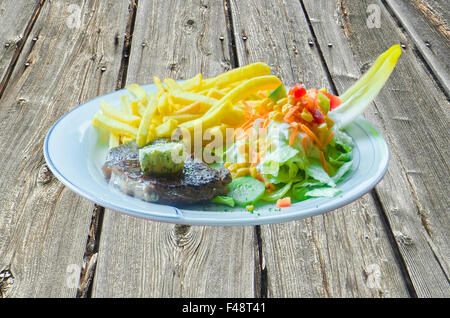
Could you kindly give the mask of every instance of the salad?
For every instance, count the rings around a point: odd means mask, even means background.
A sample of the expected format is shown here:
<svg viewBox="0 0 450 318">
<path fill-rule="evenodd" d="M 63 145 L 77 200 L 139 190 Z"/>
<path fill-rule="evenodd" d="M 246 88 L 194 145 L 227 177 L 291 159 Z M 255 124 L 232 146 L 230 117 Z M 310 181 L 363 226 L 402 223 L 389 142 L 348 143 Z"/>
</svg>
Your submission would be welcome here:
<svg viewBox="0 0 450 318">
<path fill-rule="evenodd" d="M 110 148 L 114 150 L 121 145 L 129 143 L 136 145 L 133 151 L 146 152 L 139 155 L 152 165 L 153 171 L 177 171 L 170 175 L 155 175 L 151 178 L 180 178 L 183 165 L 178 163 L 177 169 L 173 169 L 169 153 L 170 149 L 180 149 L 176 144 L 152 149 L 154 142 L 163 138 L 183 144 L 187 155 L 195 157 L 214 169 L 228 169 L 232 179 L 227 185 L 227 192 L 216 195 L 211 194 L 210 201 L 230 206 L 241 206 L 252 212 L 256 205 L 263 203 L 275 203 L 279 209 L 312 197 L 332 197 L 340 193 L 338 185 L 352 168 L 353 158 L 353 141 L 345 132 L 345 127 L 361 114 L 376 96 L 392 72 L 401 53 L 400 45 L 394 45 L 379 57 L 365 75 L 339 97 L 325 88 L 308 88 L 299 83 L 287 89 L 265 63 L 256 63 L 231 70 L 212 78 L 204 79 L 201 74 L 181 83 L 169 78 L 162 81 L 154 76 L 154 81 L 159 92 L 148 93 L 135 83 L 126 87 L 135 98 L 125 95 L 121 96 L 121 110 L 103 101 L 99 104 L 101 110 L 94 116 L 92 124 L 100 129 L 106 129 L 110 135 Z M 146 174 L 145 163 L 141 161 L 142 173 Z M 200 139 L 196 138 L 200 130 Z"/>
<path fill-rule="evenodd" d="M 246 107 L 246 120 L 236 135 L 236 140 L 223 151 L 224 166 L 230 170 L 234 180 L 229 185 L 230 191 L 229 196 L 237 204 L 251 210 L 258 201 L 276 202 L 278 208 L 290 206 L 291 202 L 297 202 L 312 197 L 333 197 L 341 191 L 335 186 L 352 167 L 352 139 L 343 131 L 333 129 L 335 123 L 327 114 L 342 104 L 340 98 L 327 92 L 326 89 L 307 89 L 299 84 L 286 91 L 282 85 L 274 90 L 264 99 L 243 102 Z M 228 197 L 214 198 L 215 202 L 233 204 Z"/>
</svg>

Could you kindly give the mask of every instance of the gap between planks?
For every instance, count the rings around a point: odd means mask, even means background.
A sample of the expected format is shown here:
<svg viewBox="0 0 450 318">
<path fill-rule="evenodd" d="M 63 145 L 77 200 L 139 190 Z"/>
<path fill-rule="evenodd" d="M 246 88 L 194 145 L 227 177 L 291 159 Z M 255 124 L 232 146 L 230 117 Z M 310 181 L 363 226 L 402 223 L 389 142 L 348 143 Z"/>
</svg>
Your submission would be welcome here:
<svg viewBox="0 0 450 318">
<path fill-rule="evenodd" d="M 255 252 L 255 265 L 254 274 L 255 288 L 254 292 L 256 298 L 267 298 L 268 292 L 268 282 L 267 269 L 265 266 L 261 233 L 261 226 L 257 225 L 254 228 L 254 234 L 256 243 Z M 228 36 L 230 40 L 229 43 L 229 50 L 231 66 L 233 68 L 239 67 L 237 47 L 231 7 L 230 0 L 224 0 L 224 11 L 225 17 Z"/>
<path fill-rule="evenodd" d="M 7 85 L 12 74 L 26 42 L 33 27 L 45 2 L 45 0 L 40 0 L 37 4 L 29 21 L 26 27 L 23 35 L 17 43 L 17 47 L 12 58 L 5 74 L 0 84 L 0 100 L 5 90 Z"/>
<path fill-rule="evenodd" d="M 417 299 L 417 294 L 413 286 L 411 278 L 408 272 L 406 264 L 400 252 L 399 247 L 396 242 L 394 237 L 386 215 L 379 196 L 375 188 L 370 191 L 370 194 L 374 200 L 377 211 L 381 218 L 384 230 L 389 240 L 392 247 L 394 253 L 395 259 L 401 272 L 403 276 L 404 281 L 408 291 L 411 297 L 416 297 Z M 306 20 L 311 33 L 313 37 L 314 45 L 316 45 L 318 49 L 320 59 L 327 76 L 329 82 L 332 87 L 334 94 L 338 94 L 337 86 L 332 76 L 330 71 L 318 40 L 312 23 L 310 18 L 308 14 L 303 0 L 299 0 Z M 343 17 L 344 19 L 347 17 Z"/>
<path fill-rule="evenodd" d="M 86 247 L 83 270 L 80 279 L 80 285 L 77 297 L 82 298 L 88 298 L 92 297 L 92 287 L 94 278 L 96 271 L 96 264 L 99 242 L 101 238 L 101 231 L 103 216 L 105 209 L 97 205 L 94 210 L 94 214 L 91 226 L 91 230 Z M 254 292 L 256 298 L 267 297 L 267 271 L 264 262 L 262 247 L 261 230 L 260 226 L 254 226 L 254 233 L 255 240 L 254 255 L 255 263 L 254 274 L 255 286 Z M 125 88 L 131 47 L 138 7 L 138 1 L 132 0 L 130 10 L 126 34 L 122 56 L 120 71 L 117 82 L 117 89 Z M 238 67 L 237 53 L 232 19 L 231 8 L 229 0 L 224 0 L 223 4 L 227 30 L 228 35 L 230 40 L 228 48 L 231 59 L 230 63 L 232 68 Z M 177 237 L 175 241 L 182 240 L 191 227 L 187 225 L 174 225 L 174 232 Z"/>
<path fill-rule="evenodd" d="M 413 51 L 419 60 L 420 60 L 427 70 L 432 78 L 449 101 L 450 99 L 450 87 L 449 76 L 446 71 L 439 62 L 439 61 L 430 56 L 425 42 L 422 42 L 415 30 L 413 25 L 410 24 L 406 17 L 402 16 L 402 15 L 398 8 L 392 5 L 390 1 L 384 0 L 380 0 L 396 23 L 403 34 L 413 45 Z"/>
<path fill-rule="evenodd" d="M 105 208 L 96 204 L 95 203 L 92 216 L 88 238 L 86 244 L 85 253 L 83 259 L 83 267 L 80 274 L 79 285 L 76 297 L 79 298 L 91 298 L 92 292 L 92 285 L 96 269 L 97 258 Z M 116 91 L 124 88 L 126 84 L 127 72 L 135 23 L 138 4 L 138 0 L 130 0 L 129 11 L 125 34 L 120 67 L 116 85 Z M 114 40 L 118 41 L 117 36 Z"/>
</svg>

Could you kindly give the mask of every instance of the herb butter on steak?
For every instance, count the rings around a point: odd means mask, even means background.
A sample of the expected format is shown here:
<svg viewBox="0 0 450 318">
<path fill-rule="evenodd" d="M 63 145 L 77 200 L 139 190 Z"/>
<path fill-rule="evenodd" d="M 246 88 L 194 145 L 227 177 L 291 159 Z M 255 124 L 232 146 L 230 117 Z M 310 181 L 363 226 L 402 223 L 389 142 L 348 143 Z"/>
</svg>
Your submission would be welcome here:
<svg viewBox="0 0 450 318">
<path fill-rule="evenodd" d="M 135 142 L 129 142 L 111 149 L 106 159 L 106 161 L 102 169 L 106 178 L 112 186 L 131 196 L 150 202 L 155 202 L 179 206 L 201 202 L 208 201 L 219 195 L 226 195 L 228 191 L 227 184 L 231 182 L 231 176 L 229 171 L 225 167 L 217 170 L 210 167 L 201 161 L 192 157 L 187 158 L 184 163 L 184 169 L 179 173 L 166 176 L 152 176 L 146 175 L 142 172 L 139 160 L 139 149 Z"/>
</svg>

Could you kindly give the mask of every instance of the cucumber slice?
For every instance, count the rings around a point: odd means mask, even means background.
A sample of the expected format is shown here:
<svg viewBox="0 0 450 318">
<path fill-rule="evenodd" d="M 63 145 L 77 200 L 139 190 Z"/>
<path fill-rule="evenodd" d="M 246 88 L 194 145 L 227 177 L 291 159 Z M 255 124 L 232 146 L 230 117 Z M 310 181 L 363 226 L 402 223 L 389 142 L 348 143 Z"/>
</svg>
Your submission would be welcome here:
<svg viewBox="0 0 450 318">
<path fill-rule="evenodd" d="M 237 205 L 244 207 L 255 203 L 264 195 L 265 191 L 265 185 L 261 182 L 254 178 L 250 176 L 245 176 L 234 179 L 228 186 L 229 190 L 228 196 L 232 197 Z"/>
</svg>

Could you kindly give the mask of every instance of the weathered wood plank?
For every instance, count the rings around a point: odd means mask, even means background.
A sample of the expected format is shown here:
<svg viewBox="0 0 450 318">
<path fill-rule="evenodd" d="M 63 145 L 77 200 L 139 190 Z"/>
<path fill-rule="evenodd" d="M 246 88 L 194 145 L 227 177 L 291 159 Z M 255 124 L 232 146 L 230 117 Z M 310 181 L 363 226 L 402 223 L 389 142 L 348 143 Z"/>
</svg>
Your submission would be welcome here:
<svg viewBox="0 0 450 318">
<path fill-rule="evenodd" d="M 113 211 L 105 211 L 99 249 L 98 260 L 93 289 L 93 297 L 251 297 L 255 295 L 254 277 L 255 263 L 255 240 L 254 227 L 220 227 L 180 226 L 143 220 L 123 215 Z M 162 1 L 139 1 L 128 70 L 127 83 L 151 83 L 154 75 L 165 78 L 185 79 L 201 71 L 206 77 L 220 73 L 230 67 L 227 31 L 223 4 L 217 1 Z"/>
<path fill-rule="evenodd" d="M 446 92 L 447 96 L 450 96 L 450 28 L 448 20 L 450 17 L 450 1 L 445 1 L 441 2 L 437 1 L 423 0 L 406 1 L 390 0 L 385 0 L 388 6 L 404 28 L 419 51 Z"/>
<path fill-rule="evenodd" d="M 0 3 L 0 21 L 2 21 L 2 28 L 0 28 L 0 97 L 6 86 L 8 78 L 13 69 L 13 65 L 17 59 L 19 53 L 25 41 L 25 37 L 37 15 L 37 11 L 39 11 L 42 1 L 37 0 L 31 1 L 23 1 L 19 2 L 11 0 L 5 0 Z"/>
<path fill-rule="evenodd" d="M 371 195 L 366 195 L 359 200 L 343 208 L 324 215 L 299 221 L 261 227 L 262 247 L 268 279 L 267 296 L 274 297 L 405 297 L 409 295 L 395 256 L 386 232 L 384 231 L 381 216 Z M 250 1 L 245 3 L 241 1 L 231 1 L 231 9 L 237 43 L 237 56 L 240 64 L 261 60 L 266 61 L 272 66 L 273 72 L 289 85 L 299 81 L 304 83 L 307 87 L 330 87 L 325 66 L 322 62 L 299 1 L 274 1 L 270 2 Z"/>
<path fill-rule="evenodd" d="M 81 198 L 66 188 L 52 176 L 45 164 L 42 147 L 45 134 L 56 119 L 78 104 L 92 97 L 114 90 L 120 65 L 123 39 L 128 11 L 128 1 L 101 1 L 79 0 L 68 3 L 61 1 L 46 1 L 28 39 L 0 102 L 0 168 L 2 175 L 0 182 L 0 273 L 6 273 L 7 280 L 0 278 L 0 296 L 11 297 L 75 297 L 93 210 L 93 204 Z M 101 67 L 106 67 L 105 71 L 101 72 Z"/>
<path fill-rule="evenodd" d="M 421 297 L 446 297 L 450 296 L 449 277 L 449 267 L 450 251 L 448 240 L 450 225 L 448 214 L 450 204 L 446 190 L 450 187 L 448 174 L 449 168 L 448 125 L 450 113 L 447 101 L 421 62 L 412 51 L 410 45 L 381 1 L 331 1 L 321 2 L 320 9 L 315 1 L 305 0 L 304 3 L 333 80 L 340 93 L 344 91 L 359 74 L 359 70 L 365 71 L 378 55 L 393 44 L 401 42 L 407 45 L 392 76 L 375 101 L 374 105 L 365 113 L 366 117 L 377 126 L 386 138 L 390 146 L 392 158 L 387 174 L 376 188 L 376 193 L 380 199 L 391 230 L 416 294 Z M 367 23 L 367 9 L 370 4 L 378 6 L 381 22 L 378 27 L 368 28 Z M 328 43 L 333 43 L 332 48 L 328 47 Z M 337 24 L 331 22 L 337 20 Z"/>
</svg>

